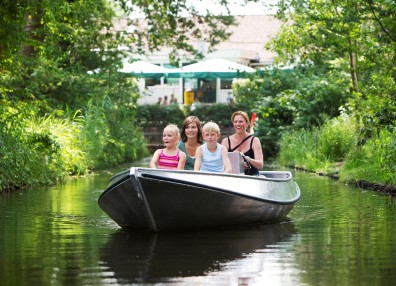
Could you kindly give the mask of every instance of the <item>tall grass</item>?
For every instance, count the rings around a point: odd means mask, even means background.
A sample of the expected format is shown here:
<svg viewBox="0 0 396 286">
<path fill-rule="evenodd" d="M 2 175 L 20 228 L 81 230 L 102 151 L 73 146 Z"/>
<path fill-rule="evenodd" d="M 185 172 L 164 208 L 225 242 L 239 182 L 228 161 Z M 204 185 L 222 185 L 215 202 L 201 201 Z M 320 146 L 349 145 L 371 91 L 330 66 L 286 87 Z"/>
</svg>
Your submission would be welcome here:
<svg viewBox="0 0 396 286">
<path fill-rule="evenodd" d="M 82 136 L 84 144 L 84 148 L 88 155 L 89 164 L 92 169 L 99 169 L 117 165 L 122 163 L 135 161 L 149 155 L 147 148 L 147 143 L 143 134 L 141 120 L 137 115 L 137 107 L 133 102 L 118 104 L 114 104 L 109 97 L 104 97 L 99 104 L 88 104 L 84 114 L 84 128 Z"/>
<path fill-rule="evenodd" d="M 331 173 L 337 172 L 336 168 L 346 157 L 355 146 L 357 125 L 354 120 L 344 115 L 328 121 L 321 127 L 314 128 L 309 130 L 301 129 L 296 131 L 286 132 L 282 135 L 280 142 L 280 152 L 278 158 L 281 165 L 294 166 L 311 171 L 317 171 Z"/>
<path fill-rule="evenodd" d="M 39 120 L 32 115 L 31 108 L 20 102 L 19 109 L 10 105 L 5 105 L 1 107 L 2 115 L 0 122 L 0 191 L 14 189 L 26 186 L 42 184 L 52 184 L 61 179 L 66 175 L 65 169 L 62 167 L 65 165 L 61 153 L 63 148 L 54 137 L 52 131 L 52 126 L 49 122 L 49 118 Z"/>
<path fill-rule="evenodd" d="M 344 115 L 329 121 L 321 127 L 310 130 L 301 130 L 283 133 L 280 143 L 280 152 L 278 158 L 279 164 L 287 166 L 292 166 L 305 169 L 310 171 L 321 172 L 328 174 L 338 174 L 340 181 L 346 182 L 367 181 L 373 183 L 379 183 L 392 185 L 396 185 L 396 133 L 395 129 L 383 129 L 376 133 L 362 145 L 358 139 L 359 129 L 359 125 L 352 117 L 348 117 Z"/>
<path fill-rule="evenodd" d="M 80 134 L 82 129 L 84 128 L 83 123 L 77 116 L 71 117 L 59 118 L 52 115 L 49 115 L 44 117 L 37 117 L 32 120 L 28 130 L 29 133 L 42 138 L 36 142 L 43 145 L 44 137 L 42 136 L 46 136 L 48 141 L 51 142 L 51 146 L 47 146 L 46 157 L 51 164 L 48 165 L 48 170 L 55 173 L 60 177 L 62 173 L 65 175 L 83 175 L 88 173 L 88 164 L 85 153 L 82 148 L 82 143 Z M 79 113 L 75 113 L 76 116 Z"/>
<path fill-rule="evenodd" d="M 347 156 L 345 163 L 340 173 L 340 179 L 347 182 L 356 181 L 366 181 L 374 183 L 380 183 L 392 185 L 396 185 L 396 134 L 395 129 L 391 130 L 383 129 L 373 135 L 364 145 L 355 147 L 357 148 Z"/>
<path fill-rule="evenodd" d="M 278 160 L 281 165 L 288 166 L 294 166 L 308 170 L 314 170 L 318 165 L 318 154 L 317 156 L 318 149 L 317 145 L 318 137 L 318 129 L 310 130 L 301 129 L 297 131 L 292 131 L 283 133 L 280 140 L 280 151 L 278 156 Z"/>
<path fill-rule="evenodd" d="M 89 105 L 85 111 L 76 111 L 66 110 L 66 112 L 59 111 L 55 114 L 38 117 L 35 110 L 29 112 L 30 108 L 22 103 L 18 106 L 4 105 L 0 106 L 0 191 L 16 189 L 26 186 L 39 185 L 50 185 L 62 180 L 69 175 L 83 175 L 95 169 L 108 167 L 128 162 L 132 162 L 148 155 L 147 146 L 136 115 L 136 107 L 132 104 L 116 107 L 109 102 L 103 104 Z"/>
</svg>

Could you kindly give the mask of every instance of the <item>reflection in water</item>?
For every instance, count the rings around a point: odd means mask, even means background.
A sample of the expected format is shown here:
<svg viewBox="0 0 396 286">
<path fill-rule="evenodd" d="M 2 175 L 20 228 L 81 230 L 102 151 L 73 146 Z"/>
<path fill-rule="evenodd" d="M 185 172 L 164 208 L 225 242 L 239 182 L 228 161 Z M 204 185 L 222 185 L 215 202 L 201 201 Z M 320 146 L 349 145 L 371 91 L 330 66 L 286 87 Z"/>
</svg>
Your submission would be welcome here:
<svg viewBox="0 0 396 286">
<path fill-rule="evenodd" d="M 248 229 L 226 230 L 211 230 L 182 232 L 140 233 L 120 231 L 112 235 L 111 239 L 101 248 L 100 254 L 102 263 L 113 273 L 112 277 L 117 279 L 119 283 L 152 283 L 165 282 L 175 278 L 202 276 L 206 275 L 210 272 L 221 271 L 224 265 L 245 257 L 254 252 L 263 251 L 269 246 L 285 241 L 295 233 L 295 229 L 293 223 L 282 223 L 284 224 L 263 225 Z M 242 286 L 247 277 L 239 277 L 239 284 Z"/>
<path fill-rule="evenodd" d="M 50 285 L 54 286 L 95 285 L 110 285 L 233 286 L 291 285 L 295 286 L 396 285 L 396 234 L 396 197 L 378 195 L 373 192 L 354 188 L 323 177 L 299 172 L 294 175 L 302 191 L 301 199 L 288 217 L 291 223 L 242 229 L 149 234 L 123 232 L 98 206 L 97 199 L 107 185 L 110 176 L 127 168 L 78 179 L 67 180 L 64 184 L 45 189 L 40 188 L 15 192 L 0 197 L 0 286 Z"/>
</svg>

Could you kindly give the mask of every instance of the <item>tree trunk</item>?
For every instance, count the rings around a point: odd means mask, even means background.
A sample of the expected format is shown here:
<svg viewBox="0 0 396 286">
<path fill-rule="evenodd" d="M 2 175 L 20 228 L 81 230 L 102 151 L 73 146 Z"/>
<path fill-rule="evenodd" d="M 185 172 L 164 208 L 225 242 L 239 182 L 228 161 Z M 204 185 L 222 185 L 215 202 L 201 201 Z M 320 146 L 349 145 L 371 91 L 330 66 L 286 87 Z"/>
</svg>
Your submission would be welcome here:
<svg viewBox="0 0 396 286">
<path fill-rule="evenodd" d="M 349 48 L 349 56 L 350 70 L 352 83 L 352 87 L 354 91 L 357 91 L 358 89 L 358 82 L 357 63 L 357 54 L 352 51 L 353 50 L 353 46 L 355 46 L 351 39 L 348 40 Z"/>
</svg>

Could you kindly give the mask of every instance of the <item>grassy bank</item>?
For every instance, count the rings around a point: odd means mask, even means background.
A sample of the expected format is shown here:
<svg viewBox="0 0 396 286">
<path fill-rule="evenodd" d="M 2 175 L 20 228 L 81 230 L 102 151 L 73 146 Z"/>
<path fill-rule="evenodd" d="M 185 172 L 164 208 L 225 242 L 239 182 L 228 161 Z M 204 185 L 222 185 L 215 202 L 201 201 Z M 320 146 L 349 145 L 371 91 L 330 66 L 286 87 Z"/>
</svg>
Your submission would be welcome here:
<svg viewBox="0 0 396 286">
<path fill-rule="evenodd" d="M 54 184 L 63 180 L 66 176 L 75 175 L 85 175 L 94 170 L 118 165 L 122 163 L 135 161 L 148 155 L 144 137 L 142 132 L 136 123 L 135 111 L 133 105 L 115 109 L 110 104 L 105 108 L 92 105 L 84 111 L 66 112 L 42 116 L 38 116 L 32 108 L 22 103 L 17 106 L 13 106 L 5 102 L 1 107 L 0 128 L 0 192 L 9 191 L 29 186 Z"/>
<path fill-rule="evenodd" d="M 360 135 L 362 131 L 360 124 L 353 118 L 346 116 L 341 116 L 327 122 L 326 124 L 320 127 L 307 130 L 302 129 L 297 131 L 289 132 L 284 133 L 280 141 L 280 152 L 278 158 L 280 165 L 291 166 L 313 172 L 329 176 L 334 177 L 343 182 L 390 193 L 396 193 L 396 134 L 395 130 L 381 130 L 377 132 L 372 132 L 370 138 L 363 141 Z"/>
</svg>

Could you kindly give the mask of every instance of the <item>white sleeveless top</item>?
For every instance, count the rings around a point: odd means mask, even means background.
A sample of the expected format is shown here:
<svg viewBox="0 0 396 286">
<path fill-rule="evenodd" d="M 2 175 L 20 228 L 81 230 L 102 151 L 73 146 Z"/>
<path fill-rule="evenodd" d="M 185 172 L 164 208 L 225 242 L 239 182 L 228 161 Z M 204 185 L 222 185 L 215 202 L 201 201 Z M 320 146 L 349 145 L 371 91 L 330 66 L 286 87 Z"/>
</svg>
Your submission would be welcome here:
<svg viewBox="0 0 396 286">
<path fill-rule="evenodd" d="M 202 154 L 201 167 L 201 171 L 216 172 L 224 172 L 224 164 L 222 158 L 222 151 L 221 153 L 222 145 L 218 143 L 217 144 L 216 151 L 213 153 L 208 150 L 207 145 L 206 143 L 202 145 Z"/>
</svg>

